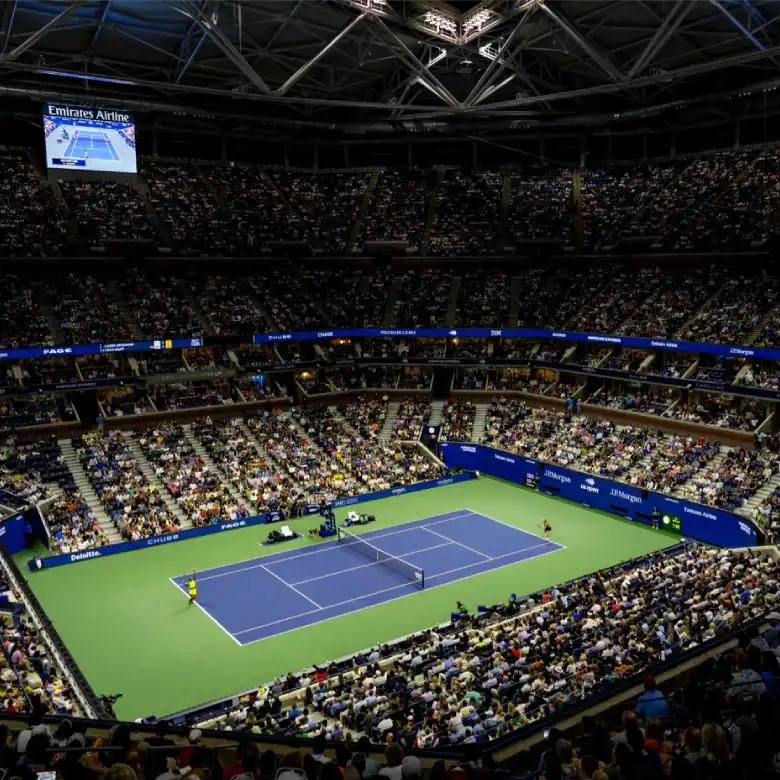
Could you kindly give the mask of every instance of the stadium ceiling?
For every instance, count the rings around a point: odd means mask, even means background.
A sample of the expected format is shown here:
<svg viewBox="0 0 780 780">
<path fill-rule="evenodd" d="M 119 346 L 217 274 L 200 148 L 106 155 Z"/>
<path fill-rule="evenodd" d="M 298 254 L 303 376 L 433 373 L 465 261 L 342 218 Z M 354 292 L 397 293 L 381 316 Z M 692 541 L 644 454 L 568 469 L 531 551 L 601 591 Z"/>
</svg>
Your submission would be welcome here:
<svg viewBox="0 0 780 780">
<path fill-rule="evenodd" d="M 505 126 L 526 127 L 559 124 L 593 126 L 680 110 L 728 114 L 731 99 L 772 94 L 780 82 L 780 3 L 751 0 L 465 0 L 53 0 L 3 0 L 0 63 L 0 95 L 7 97 L 123 104 L 124 108 L 173 114 L 211 116 L 232 124 L 239 120 L 322 126 L 427 128 L 507 121 Z"/>
</svg>

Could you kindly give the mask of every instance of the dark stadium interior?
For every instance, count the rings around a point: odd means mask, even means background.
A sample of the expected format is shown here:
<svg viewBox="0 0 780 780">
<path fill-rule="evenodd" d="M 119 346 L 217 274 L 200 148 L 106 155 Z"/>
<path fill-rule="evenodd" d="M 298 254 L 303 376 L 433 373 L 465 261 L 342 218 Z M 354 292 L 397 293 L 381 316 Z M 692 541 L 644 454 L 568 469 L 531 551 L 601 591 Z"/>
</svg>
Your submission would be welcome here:
<svg viewBox="0 0 780 780">
<path fill-rule="evenodd" d="M 769 780 L 780 767 L 780 99 L 780 2 L 754 0 L 3 0 L 0 13 L 0 769 L 5 780 L 273 780 L 491 780 Z M 224 577 L 252 569 L 269 583 L 263 593 L 224 590 L 220 620 L 202 602 Z M 376 521 L 373 539 L 422 530 L 432 545 L 396 554 L 349 535 Z M 350 568 L 313 576 L 307 555 L 336 549 Z M 364 642 L 358 628 L 417 614 L 396 633 Z M 189 691 L 155 691 L 173 668 L 198 675 Z M 451 519 L 483 521 L 476 542 L 444 533 Z M 443 571 L 424 573 L 411 556 L 436 549 Z M 331 582 L 332 601 L 323 606 L 324 578 L 346 574 L 356 596 Z M 304 604 L 295 615 L 271 600 L 272 586 Z M 248 629 L 236 621 L 242 598 L 260 615 Z M 442 574 L 460 583 L 453 603 L 433 582 Z M 365 568 L 389 587 L 376 593 L 357 584 Z M 497 555 L 480 548 L 497 526 L 505 533 Z M 274 566 L 299 558 L 299 573 L 287 581 Z M 588 541 L 588 518 L 615 537 Z M 485 584 L 500 579 L 512 583 L 502 601 Z M 468 551 L 483 568 L 447 563 Z M 140 644 L 122 648 L 124 623 Z M 129 679 L 144 695 L 110 686 Z M 115 594 L 116 613 L 99 614 Z"/>
</svg>

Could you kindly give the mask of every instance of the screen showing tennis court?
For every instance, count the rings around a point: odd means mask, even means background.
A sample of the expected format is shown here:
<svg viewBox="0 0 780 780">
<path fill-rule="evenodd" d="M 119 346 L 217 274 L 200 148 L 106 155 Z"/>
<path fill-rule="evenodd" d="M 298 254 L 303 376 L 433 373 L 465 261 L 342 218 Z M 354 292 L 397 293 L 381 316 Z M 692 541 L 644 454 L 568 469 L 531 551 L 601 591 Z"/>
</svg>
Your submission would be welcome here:
<svg viewBox="0 0 780 780">
<path fill-rule="evenodd" d="M 43 124 L 44 128 L 47 164 L 48 168 L 126 173 L 137 174 L 134 116 L 121 110 L 48 104 L 44 108 Z"/>
</svg>

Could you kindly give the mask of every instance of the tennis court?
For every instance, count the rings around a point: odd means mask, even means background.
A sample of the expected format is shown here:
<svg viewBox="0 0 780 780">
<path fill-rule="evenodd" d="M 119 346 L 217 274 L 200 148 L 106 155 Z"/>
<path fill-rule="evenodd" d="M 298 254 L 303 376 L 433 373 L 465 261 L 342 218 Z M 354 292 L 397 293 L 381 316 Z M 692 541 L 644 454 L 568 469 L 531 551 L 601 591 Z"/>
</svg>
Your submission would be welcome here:
<svg viewBox="0 0 780 780">
<path fill-rule="evenodd" d="M 339 531 L 339 540 L 323 543 L 314 550 L 284 552 L 198 572 L 198 606 L 241 646 L 410 595 L 424 588 L 429 589 L 564 549 L 563 546 L 469 509 L 458 509 L 407 523 L 397 528 L 357 533 Z M 183 593 L 187 592 L 187 576 L 171 578 Z"/>
<path fill-rule="evenodd" d="M 105 132 L 91 132 L 78 130 L 74 134 L 63 156 L 67 158 L 83 159 L 87 156 L 91 159 L 99 159 L 117 161 L 121 160 Z"/>
<path fill-rule="evenodd" d="M 169 714 L 203 702 L 250 689 L 278 676 L 401 637 L 445 621 L 459 598 L 471 609 L 506 601 L 510 593 L 526 594 L 678 542 L 680 536 L 491 478 L 483 478 L 383 499 L 369 505 L 378 521 L 356 530 L 362 538 L 424 570 L 424 589 L 397 574 L 374 575 L 372 561 L 353 550 L 332 553 L 338 542 L 310 540 L 306 535 L 313 517 L 291 518 L 288 524 L 302 537 L 279 546 L 260 546 L 270 527 L 257 526 L 29 573 L 26 560 L 39 550 L 27 550 L 14 557 L 90 683 L 99 693 L 124 691 L 116 711 L 125 719 Z M 170 578 L 179 582 L 195 569 L 199 576 L 198 598 L 209 614 L 187 603 L 187 596 Z M 553 541 L 564 548 L 542 547 L 541 523 L 546 516 L 553 525 Z M 336 509 L 339 524 L 354 506 Z M 290 585 L 315 601 L 317 607 L 293 592 Z M 203 658 L 217 659 L 204 675 Z M 426 524 L 428 531 L 412 530 Z"/>
</svg>

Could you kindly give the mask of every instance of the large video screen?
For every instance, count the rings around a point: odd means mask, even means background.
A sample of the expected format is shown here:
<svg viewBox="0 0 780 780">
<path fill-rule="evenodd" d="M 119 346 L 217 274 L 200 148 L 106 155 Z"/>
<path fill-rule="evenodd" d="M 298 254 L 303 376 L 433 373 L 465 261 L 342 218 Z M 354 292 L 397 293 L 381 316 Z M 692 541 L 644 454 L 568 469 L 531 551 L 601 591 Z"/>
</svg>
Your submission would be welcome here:
<svg viewBox="0 0 780 780">
<path fill-rule="evenodd" d="M 105 171 L 136 174 L 137 170 L 134 120 L 132 115 L 120 110 L 48 104 L 44 106 L 44 127 L 47 163 L 48 168 L 93 171 Z"/>
</svg>

